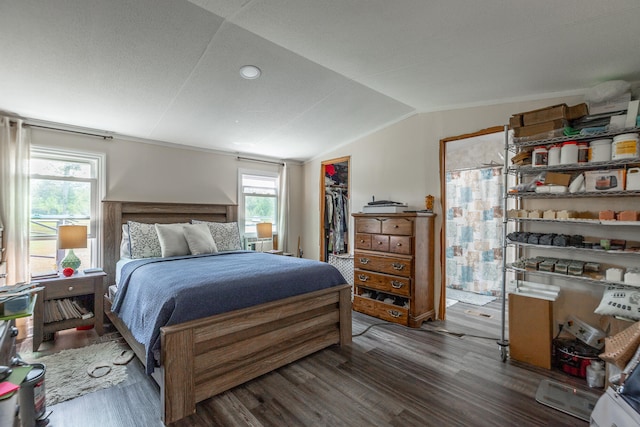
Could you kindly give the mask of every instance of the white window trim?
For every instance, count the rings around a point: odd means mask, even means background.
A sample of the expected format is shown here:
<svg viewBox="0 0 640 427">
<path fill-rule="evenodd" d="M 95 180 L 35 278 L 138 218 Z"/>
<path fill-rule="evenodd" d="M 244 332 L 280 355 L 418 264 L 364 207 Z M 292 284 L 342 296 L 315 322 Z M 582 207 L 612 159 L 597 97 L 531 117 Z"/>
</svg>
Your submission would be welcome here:
<svg viewBox="0 0 640 427">
<path fill-rule="evenodd" d="M 92 214 L 90 224 L 91 230 L 95 230 L 95 236 L 96 242 L 95 246 L 92 250 L 92 258 L 97 266 L 103 266 L 102 240 L 103 236 L 102 213 L 102 202 L 106 193 L 106 153 L 73 150 L 69 149 L 53 148 L 46 146 L 32 145 L 30 149 L 30 158 L 35 154 L 53 158 L 58 157 L 62 160 L 75 159 L 80 160 L 84 160 L 95 163 L 96 171 L 95 170 L 96 182 L 95 194 L 94 203 L 91 208 L 95 215 Z M 74 180 L 74 178 L 70 177 L 64 180 Z M 82 181 L 87 181 L 83 178 Z"/>
<path fill-rule="evenodd" d="M 238 168 L 238 175 L 238 223 L 242 242 L 246 238 L 257 237 L 257 233 L 250 233 L 245 236 L 245 214 L 244 197 L 242 181 L 242 175 L 254 175 L 276 178 L 276 195 L 277 207 L 276 216 L 280 215 L 279 209 L 280 191 L 280 174 L 276 172 L 252 169 L 248 169 Z M 276 221 L 280 220 L 276 217 Z"/>
</svg>

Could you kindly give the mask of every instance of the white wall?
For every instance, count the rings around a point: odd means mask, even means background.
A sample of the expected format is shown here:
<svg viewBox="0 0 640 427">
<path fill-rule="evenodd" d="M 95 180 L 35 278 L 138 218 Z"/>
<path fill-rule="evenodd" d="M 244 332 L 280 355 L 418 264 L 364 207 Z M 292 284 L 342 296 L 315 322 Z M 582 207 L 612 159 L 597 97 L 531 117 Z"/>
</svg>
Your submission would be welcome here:
<svg viewBox="0 0 640 427">
<path fill-rule="evenodd" d="M 130 141 L 122 139 L 106 140 L 99 138 L 68 133 L 32 128 L 32 144 L 42 146 L 71 149 L 106 154 L 106 200 L 160 202 L 237 204 L 238 192 L 238 168 L 271 171 L 278 171 L 278 166 L 263 163 L 240 161 L 233 155 L 225 155 L 208 151 Z M 290 226 L 289 247 L 297 247 L 297 238 L 301 232 L 300 213 L 303 188 L 301 184 L 302 166 L 293 163 L 290 168 L 292 220 Z"/>
<path fill-rule="evenodd" d="M 581 95 L 563 98 L 554 98 L 457 110 L 418 114 L 359 139 L 334 151 L 328 152 L 304 164 L 304 196 L 303 217 L 309 220 L 303 224 L 303 247 L 305 258 L 318 259 L 320 243 L 319 236 L 319 211 L 320 165 L 321 161 L 344 156 L 351 156 L 351 212 L 359 212 L 374 194 L 377 199 L 389 199 L 407 203 L 415 209 L 424 209 L 424 196 L 430 194 L 436 196 L 435 210 L 436 217 L 436 259 L 435 284 L 441 283 L 442 278 L 440 266 L 440 235 L 442 227 L 442 214 L 440 200 L 439 144 L 441 139 L 474 132 L 491 127 L 507 124 L 511 115 L 564 102 L 572 106 L 583 101 Z M 350 241 L 353 241 L 353 222 L 351 218 Z M 439 296 L 439 290 L 436 284 L 436 301 Z"/>
</svg>

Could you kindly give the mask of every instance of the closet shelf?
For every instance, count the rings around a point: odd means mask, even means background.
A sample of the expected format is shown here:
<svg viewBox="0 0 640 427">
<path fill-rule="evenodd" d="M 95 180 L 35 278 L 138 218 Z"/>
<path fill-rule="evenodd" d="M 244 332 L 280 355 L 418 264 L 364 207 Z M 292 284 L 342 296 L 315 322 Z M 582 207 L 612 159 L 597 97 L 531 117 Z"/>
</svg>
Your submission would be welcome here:
<svg viewBox="0 0 640 427">
<path fill-rule="evenodd" d="M 510 198 L 545 199 L 555 199 L 578 198 L 590 198 L 613 197 L 635 197 L 640 196 L 640 191 L 635 190 L 633 191 L 611 191 L 589 192 L 565 193 L 541 193 L 531 192 L 507 193 L 506 196 Z"/>
<path fill-rule="evenodd" d="M 640 256 L 640 251 L 609 250 L 597 249 L 592 249 L 569 246 L 560 246 L 532 244 L 528 243 L 518 242 L 507 240 L 507 244 L 514 246 L 519 246 L 540 249 L 563 250 L 561 251 L 580 252 L 591 253 L 601 255 L 601 254 L 623 256 L 629 255 L 630 256 Z"/>
<path fill-rule="evenodd" d="M 534 175 L 544 171 L 576 171 L 591 170 L 606 169 L 618 166 L 636 165 L 640 164 L 640 158 L 624 158 L 626 159 L 621 159 L 598 162 L 577 163 L 569 164 L 562 164 L 550 166 L 533 166 L 529 165 L 521 166 L 510 166 L 507 170 L 511 173 L 516 173 L 530 175 Z"/>
<path fill-rule="evenodd" d="M 592 133 L 588 135 L 582 135 L 564 136 L 545 139 L 539 139 L 524 141 L 513 141 L 513 145 L 517 147 L 525 147 L 546 145 L 560 143 L 568 141 L 577 141 L 592 140 L 607 137 L 615 136 L 623 133 L 638 132 L 640 128 L 621 129 Z"/>
<path fill-rule="evenodd" d="M 581 224 L 593 226 L 593 225 L 610 226 L 615 226 L 619 227 L 626 226 L 640 226 L 640 221 L 621 221 L 609 220 L 587 219 L 580 219 L 576 218 L 568 219 L 554 219 L 532 218 L 507 218 L 507 221 L 519 222 L 546 223 L 575 224 Z"/>
<path fill-rule="evenodd" d="M 556 277 L 572 281 L 576 280 L 595 285 L 608 287 L 609 286 L 621 287 L 633 289 L 639 289 L 640 287 L 621 282 L 616 282 L 594 279 L 583 276 L 576 276 L 552 272 L 547 272 L 536 270 L 529 270 L 513 266 L 512 264 L 507 264 L 506 269 L 511 271 L 549 277 Z"/>
</svg>

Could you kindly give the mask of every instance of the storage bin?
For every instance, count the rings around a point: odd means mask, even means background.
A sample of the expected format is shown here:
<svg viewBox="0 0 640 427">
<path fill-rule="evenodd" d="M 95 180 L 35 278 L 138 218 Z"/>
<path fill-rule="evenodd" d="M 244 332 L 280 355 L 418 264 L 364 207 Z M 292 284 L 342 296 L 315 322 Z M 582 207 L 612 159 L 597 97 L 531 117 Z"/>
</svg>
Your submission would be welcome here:
<svg viewBox="0 0 640 427">
<path fill-rule="evenodd" d="M 613 138 L 612 146 L 611 151 L 611 158 L 614 160 L 628 158 L 633 158 L 638 157 L 638 141 L 639 137 L 638 133 L 629 133 L 625 134 L 619 135 Z"/>
<path fill-rule="evenodd" d="M 562 144 L 560 160 L 560 164 L 573 164 L 578 162 L 578 146 L 576 141 L 567 141 Z"/>
<path fill-rule="evenodd" d="M 611 149 L 612 139 L 601 139 L 599 140 L 595 140 L 590 143 L 589 156 L 589 162 L 600 162 L 607 161 L 611 160 Z"/>
<path fill-rule="evenodd" d="M 640 168 L 635 167 L 633 168 L 629 168 L 627 171 L 626 186 L 626 190 L 640 190 Z"/>
</svg>

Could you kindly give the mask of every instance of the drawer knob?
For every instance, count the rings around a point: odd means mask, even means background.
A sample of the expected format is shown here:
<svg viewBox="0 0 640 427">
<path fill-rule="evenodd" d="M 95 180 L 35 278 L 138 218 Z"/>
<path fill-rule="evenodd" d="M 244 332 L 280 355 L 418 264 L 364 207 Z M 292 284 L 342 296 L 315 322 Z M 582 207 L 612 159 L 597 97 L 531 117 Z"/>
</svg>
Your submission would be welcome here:
<svg viewBox="0 0 640 427">
<path fill-rule="evenodd" d="M 391 265 L 395 270 L 400 271 L 404 269 L 405 265 L 400 263 L 392 263 Z"/>
<path fill-rule="evenodd" d="M 366 240 L 362 239 L 361 238 L 360 243 L 365 243 L 365 241 Z"/>
<path fill-rule="evenodd" d="M 367 275 L 361 274 L 359 275 L 358 276 L 359 280 L 361 280 L 361 281 L 365 282 L 370 278 Z"/>
<path fill-rule="evenodd" d="M 361 264 L 365 264 L 365 265 L 369 263 L 371 261 L 367 258 L 360 258 L 359 260 Z"/>
<path fill-rule="evenodd" d="M 391 286 L 395 289 L 399 289 L 403 287 L 404 285 L 404 283 L 393 280 L 391 282 Z"/>
<path fill-rule="evenodd" d="M 69 286 L 68 289 L 69 291 L 73 291 L 73 286 Z"/>
<path fill-rule="evenodd" d="M 402 243 L 397 243 L 397 245 L 398 247 L 402 246 Z"/>
<path fill-rule="evenodd" d="M 378 244 L 381 245 L 384 243 L 382 241 L 378 241 Z"/>
<path fill-rule="evenodd" d="M 399 228 L 399 225 L 395 224 L 397 225 L 394 225 L 394 228 Z"/>
<path fill-rule="evenodd" d="M 387 310 L 390 316 L 397 318 L 401 317 L 401 313 L 399 311 L 395 310 Z"/>
</svg>

